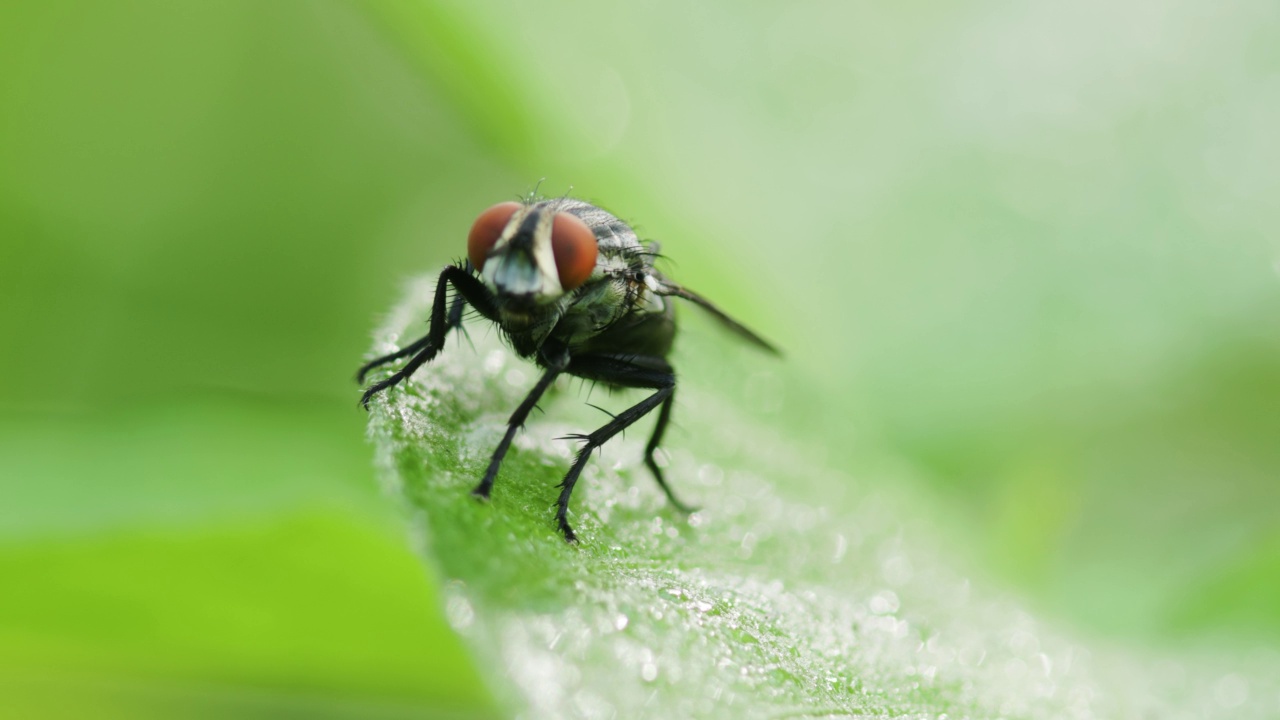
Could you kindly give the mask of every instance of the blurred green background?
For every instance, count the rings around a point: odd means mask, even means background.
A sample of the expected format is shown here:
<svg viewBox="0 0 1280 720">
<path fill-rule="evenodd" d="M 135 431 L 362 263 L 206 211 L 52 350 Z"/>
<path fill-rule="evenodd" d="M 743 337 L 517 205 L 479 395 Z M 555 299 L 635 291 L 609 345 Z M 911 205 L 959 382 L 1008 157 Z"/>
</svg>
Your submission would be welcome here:
<svg viewBox="0 0 1280 720">
<path fill-rule="evenodd" d="M 675 274 L 785 346 L 783 430 L 857 470 L 887 458 L 908 462 L 973 556 L 1051 618 L 1144 647 L 1206 642 L 1275 643 L 1280 637 L 1280 77 L 1280 6 L 1270 2 L 898 3 L 626 5 L 286 1 L 135 2 L 19 2 L 0 5 L 0 673 L 0 693 L 29 716 L 402 717 L 493 712 L 479 679 L 442 619 L 435 587 L 409 550 L 394 506 L 377 491 L 351 377 L 374 323 L 410 278 L 460 256 L 466 227 L 480 209 L 533 188 L 594 198 L 663 242 Z"/>
</svg>

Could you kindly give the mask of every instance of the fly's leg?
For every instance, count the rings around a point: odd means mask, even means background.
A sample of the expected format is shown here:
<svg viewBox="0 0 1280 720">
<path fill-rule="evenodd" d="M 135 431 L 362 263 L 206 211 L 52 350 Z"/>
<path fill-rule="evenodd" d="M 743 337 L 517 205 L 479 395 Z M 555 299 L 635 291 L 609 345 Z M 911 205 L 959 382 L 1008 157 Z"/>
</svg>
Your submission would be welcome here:
<svg viewBox="0 0 1280 720">
<path fill-rule="evenodd" d="M 471 305 L 487 318 L 497 319 L 497 308 L 492 293 L 462 265 L 452 265 L 444 268 L 438 279 L 430 322 L 428 335 L 410 346 L 417 348 L 417 353 L 399 371 L 369 387 L 364 393 L 360 402 L 367 410 L 370 399 L 378 393 L 396 385 L 414 373 L 419 367 L 432 359 L 443 346 L 445 336 L 451 326 L 446 314 L 448 288 L 450 284 L 457 290 L 460 299 Z M 460 318 L 461 310 L 459 306 L 457 310 Z"/>
<path fill-rule="evenodd" d="M 654 455 L 661 441 L 669 421 L 675 397 L 673 391 L 662 403 L 658 419 L 651 437 L 646 447 L 644 461 L 672 505 L 685 514 L 690 514 L 696 510 L 679 500 L 666 482 L 663 474 L 655 459 Z"/>
<path fill-rule="evenodd" d="M 480 483 L 472 492 L 474 496 L 485 499 L 489 498 L 498 471 L 504 457 L 516 433 L 522 426 L 539 399 L 559 374 L 563 372 L 568 363 L 568 356 L 566 355 L 548 363 L 549 367 L 509 419 L 506 433 L 494 452 L 486 472 Z"/>
<path fill-rule="evenodd" d="M 635 357 L 592 355 L 575 357 L 570 363 L 567 372 L 587 379 L 604 381 L 618 386 L 657 389 L 653 394 L 614 417 L 610 422 L 588 435 L 578 436 L 584 443 L 560 486 L 561 492 L 557 501 L 556 519 L 558 527 L 568 542 L 576 542 L 576 536 L 567 520 L 568 506 L 574 487 L 593 451 L 659 406 L 667 402 L 673 396 L 676 380 L 671 367 L 661 358 L 641 356 Z M 651 445 L 656 447 L 656 442 L 651 440 Z M 669 417 L 669 409 L 663 412 Z"/>
<path fill-rule="evenodd" d="M 671 396 L 674 391 L 674 377 L 671 386 L 662 389 L 616 416 L 613 420 L 594 432 L 582 438 L 585 442 L 569 471 L 561 484 L 561 492 L 557 501 L 556 521 L 567 542 L 576 542 L 576 536 L 567 520 L 568 505 L 574 487 L 592 452 L 624 429 L 637 421 Z"/>
<path fill-rule="evenodd" d="M 371 360 L 360 367 L 356 376 L 357 383 L 363 384 L 365 377 L 369 371 L 391 362 L 417 353 L 429 344 L 431 340 L 431 334 L 429 333 L 414 342 L 392 353 Z M 458 295 L 453 300 L 449 311 L 445 334 L 454 329 L 461 327 L 462 317 L 466 302 L 462 296 Z"/>
</svg>

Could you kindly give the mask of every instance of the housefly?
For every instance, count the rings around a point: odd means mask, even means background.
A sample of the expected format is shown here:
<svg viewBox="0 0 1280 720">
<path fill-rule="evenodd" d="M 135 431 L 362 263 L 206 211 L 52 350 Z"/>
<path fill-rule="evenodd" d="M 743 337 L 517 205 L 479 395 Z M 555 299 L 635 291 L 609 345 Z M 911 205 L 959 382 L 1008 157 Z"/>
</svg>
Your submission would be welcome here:
<svg viewBox="0 0 1280 720">
<path fill-rule="evenodd" d="M 555 520 L 567 541 L 577 540 L 566 516 L 571 494 L 592 452 L 656 408 L 658 419 L 645 449 L 645 463 L 672 504 L 688 512 L 669 487 L 654 456 L 670 420 L 677 380 L 668 358 L 676 330 L 673 297 L 697 304 L 740 338 L 769 353 L 779 354 L 776 348 L 699 295 L 675 283 L 654 268 L 658 243 L 643 244 L 629 225 L 597 206 L 572 198 L 540 199 L 532 196 L 521 202 L 502 202 L 480 213 L 468 235 L 467 259 L 444 267 L 437 281 L 427 335 L 397 351 L 369 361 L 357 373 L 360 383 L 370 370 L 406 357 L 410 359 L 398 370 L 368 387 L 360 400 L 366 409 L 372 397 L 402 382 L 438 354 L 448 333 L 461 325 L 466 305 L 493 323 L 517 354 L 536 363 L 544 372 L 509 419 L 505 433 L 473 495 L 488 499 L 503 459 L 515 435 L 545 391 L 563 373 L 614 388 L 637 388 L 653 392 L 590 434 L 571 436 L 583 443 L 560 487 Z"/>
</svg>

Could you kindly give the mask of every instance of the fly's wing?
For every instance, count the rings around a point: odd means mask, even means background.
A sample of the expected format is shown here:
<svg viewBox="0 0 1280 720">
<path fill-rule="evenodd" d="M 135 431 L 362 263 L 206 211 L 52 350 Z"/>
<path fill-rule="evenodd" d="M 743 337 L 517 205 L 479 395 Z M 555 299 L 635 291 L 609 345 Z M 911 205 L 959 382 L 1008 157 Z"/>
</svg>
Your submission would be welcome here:
<svg viewBox="0 0 1280 720">
<path fill-rule="evenodd" d="M 661 295 L 677 297 L 688 300 L 701 307 L 709 313 L 728 329 L 735 334 L 758 348 L 776 356 L 781 356 L 780 350 L 757 334 L 728 315 L 708 300 L 690 290 L 675 284 L 663 278 L 656 292 Z"/>
</svg>

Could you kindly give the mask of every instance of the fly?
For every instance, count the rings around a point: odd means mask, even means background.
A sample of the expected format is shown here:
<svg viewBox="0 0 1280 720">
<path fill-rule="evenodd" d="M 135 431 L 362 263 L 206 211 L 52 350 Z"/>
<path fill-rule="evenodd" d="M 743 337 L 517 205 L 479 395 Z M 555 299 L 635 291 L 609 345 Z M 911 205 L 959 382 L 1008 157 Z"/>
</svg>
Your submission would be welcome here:
<svg viewBox="0 0 1280 720">
<path fill-rule="evenodd" d="M 653 392 L 590 434 L 571 436 L 584 443 L 563 480 L 556 507 L 556 524 L 567 541 L 577 541 L 566 516 L 572 492 L 592 452 L 655 409 L 659 410 L 657 422 L 645 449 L 644 462 L 671 503 L 685 513 L 691 511 L 670 489 L 654 457 L 670 419 L 677 379 L 668 358 L 676 330 L 672 298 L 681 298 L 700 306 L 736 335 L 762 350 L 777 355 L 779 350 L 699 295 L 674 283 L 653 267 L 658 243 L 643 244 L 631 227 L 607 211 L 583 201 L 566 197 L 547 200 L 531 197 L 523 202 L 502 202 L 481 213 L 468 233 L 468 259 L 444 267 L 437 282 L 427 335 L 399 350 L 369 361 L 358 372 L 359 383 L 373 369 L 406 357 L 411 358 L 398 371 L 366 388 L 360 402 L 367 408 L 372 397 L 408 378 L 442 349 L 448 332 L 460 326 L 467 305 L 494 323 L 517 354 L 536 363 L 544 372 L 507 422 L 507 429 L 473 495 L 487 499 L 512 440 L 541 396 L 561 373 L 613 387 L 647 389 Z M 449 287 L 456 291 L 450 302 Z"/>
</svg>

